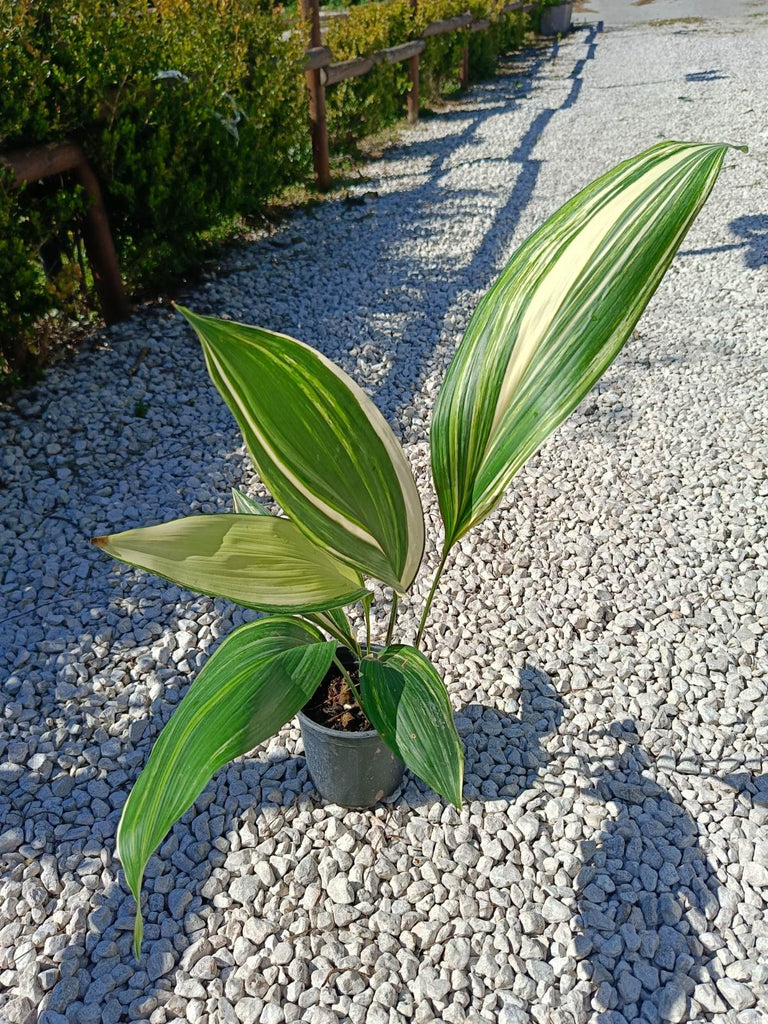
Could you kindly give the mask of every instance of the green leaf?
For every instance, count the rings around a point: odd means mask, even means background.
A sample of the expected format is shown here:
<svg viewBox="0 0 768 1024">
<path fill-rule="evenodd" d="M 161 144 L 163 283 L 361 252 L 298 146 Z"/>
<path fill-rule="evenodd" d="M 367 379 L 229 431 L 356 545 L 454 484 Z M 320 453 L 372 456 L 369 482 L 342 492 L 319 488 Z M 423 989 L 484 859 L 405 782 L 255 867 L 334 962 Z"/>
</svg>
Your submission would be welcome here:
<svg viewBox="0 0 768 1024">
<path fill-rule="evenodd" d="M 96 538 L 92 542 L 120 561 L 146 570 L 195 591 L 225 598 L 245 606 L 274 612 L 315 611 L 351 603 L 368 593 L 359 574 L 307 540 L 291 521 L 273 516 L 217 514 L 187 517 L 154 526 Z"/>
<path fill-rule="evenodd" d="M 272 515 L 261 503 L 236 488 L 232 488 L 232 494 L 234 510 L 236 514 L 249 514 L 267 516 Z"/>
<path fill-rule="evenodd" d="M 728 146 L 664 142 L 625 162 L 595 181 L 563 206 L 517 250 L 500 277 L 478 305 L 440 391 L 432 422 L 431 447 L 433 474 L 446 531 L 445 550 L 496 507 L 516 472 L 581 400 L 608 367 L 629 336 L 717 179 Z"/>
<path fill-rule="evenodd" d="M 156 742 L 148 762 L 134 786 L 125 805 L 117 831 L 117 852 L 138 907 L 133 942 L 138 957 L 143 929 L 140 907 L 140 890 L 146 862 L 175 822 L 185 813 L 220 766 L 250 750 L 279 730 L 310 698 L 330 666 L 336 645 L 334 641 L 325 641 L 315 627 L 292 617 L 273 617 L 246 624 L 232 632 L 209 659 Z"/>
<path fill-rule="evenodd" d="M 372 401 L 343 371 L 316 350 L 289 337 L 258 328 L 195 314 L 179 306 L 201 339 L 209 374 L 235 417 L 261 477 L 285 512 L 312 541 L 327 548 L 336 558 L 402 592 L 410 586 L 420 563 L 424 544 L 424 523 L 420 500 L 409 465 L 391 429 Z"/>
<path fill-rule="evenodd" d="M 345 645 L 354 648 L 355 644 L 349 620 L 341 607 L 306 615 L 305 618 L 322 628 L 335 638 Z M 239 514 L 252 514 L 266 516 L 272 514 L 257 501 L 237 489 L 232 488 L 232 493 L 235 512 Z"/>
<path fill-rule="evenodd" d="M 362 706 L 368 718 L 391 749 L 413 772 L 439 794 L 460 809 L 463 773 L 463 750 L 454 722 L 450 702 L 444 685 L 433 665 L 416 648 L 404 645 L 391 645 L 380 652 L 363 659 L 360 666 L 360 691 Z"/>
<path fill-rule="evenodd" d="M 338 640 L 344 645 L 354 650 L 357 646 L 348 617 L 342 608 L 334 608 L 304 616 Z"/>
</svg>

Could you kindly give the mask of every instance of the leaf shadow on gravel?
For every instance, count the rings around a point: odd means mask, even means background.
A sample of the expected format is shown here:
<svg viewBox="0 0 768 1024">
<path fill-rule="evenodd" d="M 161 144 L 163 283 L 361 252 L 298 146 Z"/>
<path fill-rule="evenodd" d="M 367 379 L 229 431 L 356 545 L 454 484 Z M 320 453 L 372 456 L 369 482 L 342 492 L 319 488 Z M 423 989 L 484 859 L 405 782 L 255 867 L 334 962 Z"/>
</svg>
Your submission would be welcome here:
<svg viewBox="0 0 768 1024">
<path fill-rule="evenodd" d="M 679 256 L 692 256 L 713 255 L 728 251 L 743 249 L 744 261 L 748 269 L 759 270 L 768 264 L 768 214 L 751 214 L 736 218 L 729 223 L 731 231 L 740 241 L 696 249 L 681 250 Z"/>
<path fill-rule="evenodd" d="M 759 269 L 768 264 L 768 214 L 754 214 L 735 218 L 730 224 L 731 230 L 738 236 L 744 239 L 742 244 L 745 248 L 744 259 L 747 266 L 751 269 Z"/>
<path fill-rule="evenodd" d="M 640 745 L 633 721 L 624 721 L 610 726 L 617 748 L 616 755 L 586 767 L 595 785 L 586 794 L 606 805 L 606 821 L 597 840 L 582 843 L 584 862 L 577 879 L 578 901 L 576 956 L 583 961 L 594 991 L 592 1002 L 596 1024 L 626 1024 L 633 1021 L 682 1021 L 702 1018 L 702 1014 L 727 1010 L 713 982 L 722 975 L 722 969 L 711 962 L 724 943 L 716 932 L 720 910 L 719 885 L 715 872 L 699 842 L 700 832 L 692 816 L 647 772 L 652 763 Z"/>
<path fill-rule="evenodd" d="M 563 705 L 550 677 L 539 669 L 526 665 L 520 672 L 519 712 L 516 716 L 479 703 L 467 705 L 456 713 L 456 723 L 464 744 L 465 758 L 464 799 L 468 801 L 485 799 L 515 801 L 532 785 L 548 764 L 551 756 L 543 745 L 544 738 L 555 733 L 563 717 Z"/>
</svg>

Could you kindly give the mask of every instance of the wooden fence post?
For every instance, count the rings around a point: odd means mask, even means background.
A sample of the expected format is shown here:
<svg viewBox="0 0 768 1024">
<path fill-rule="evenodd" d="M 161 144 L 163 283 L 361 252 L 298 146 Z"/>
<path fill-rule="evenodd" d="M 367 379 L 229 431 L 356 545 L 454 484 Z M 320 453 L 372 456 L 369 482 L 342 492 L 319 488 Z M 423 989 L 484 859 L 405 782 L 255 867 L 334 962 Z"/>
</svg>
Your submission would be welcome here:
<svg viewBox="0 0 768 1024">
<path fill-rule="evenodd" d="M 314 168 L 316 184 L 321 191 L 327 191 L 330 187 L 329 149 L 325 102 L 325 92 L 322 69 L 318 68 L 306 71 L 306 79 L 309 98 L 309 109 Z M 319 9 L 319 0 L 302 0 L 302 11 L 304 19 L 309 24 L 310 32 L 309 47 L 321 47 L 321 39 Z"/>
<path fill-rule="evenodd" d="M 86 250 L 100 304 L 105 320 L 109 325 L 124 319 L 130 314 L 130 307 L 124 289 L 107 215 L 98 181 L 80 145 L 68 141 L 60 144 L 49 144 L 3 154 L 0 158 L 0 164 L 9 168 L 14 176 L 15 183 L 30 182 L 56 175 L 68 173 L 85 192 L 87 200 L 83 229 Z"/>
<path fill-rule="evenodd" d="M 409 124 L 416 124 L 419 116 L 419 85 L 420 63 L 420 54 L 417 53 L 409 59 L 408 66 L 408 75 L 410 83 L 410 87 L 407 96 L 407 119 Z"/>
<path fill-rule="evenodd" d="M 469 42 L 467 41 L 463 50 L 462 59 L 460 70 L 460 85 L 462 89 L 467 89 L 469 85 Z"/>
<path fill-rule="evenodd" d="M 420 64 L 420 54 L 417 53 L 409 59 L 408 68 L 408 75 L 410 86 L 407 96 L 407 121 L 411 124 L 416 124 L 419 116 L 419 86 Z M 417 9 L 417 0 L 410 0 L 410 5 L 413 16 L 415 17 Z"/>
</svg>

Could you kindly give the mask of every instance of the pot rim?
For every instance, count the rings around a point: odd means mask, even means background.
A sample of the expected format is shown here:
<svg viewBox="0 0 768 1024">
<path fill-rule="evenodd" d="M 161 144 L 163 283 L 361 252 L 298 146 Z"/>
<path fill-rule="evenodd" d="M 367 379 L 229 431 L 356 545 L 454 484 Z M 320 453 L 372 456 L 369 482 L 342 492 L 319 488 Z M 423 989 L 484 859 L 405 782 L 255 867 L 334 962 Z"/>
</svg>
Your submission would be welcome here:
<svg viewBox="0 0 768 1024">
<path fill-rule="evenodd" d="M 361 740 L 377 737 L 384 743 L 385 742 L 376 729 L 363 731 L 352 731 L 332 729 L 317 722 L 304 713 L 302 708 L 297 713 L 297 717 L 301 723 L 307 723 L 307 725 L 322 734 L 337 738 L 342 737 L 353 741 L 358 739 Z"/>
<path fill-rule="evenodd" d="M 336 730 L 320 724 L 304 712 L 303 706 L 297 713 L 298 721 L 307 723 L 321 734 L 336 737 L 345 737 L 351 739 L 358 738 L 362 740 L 378 737 L 386 746 L 386 742 L 375 728 L 371 730 L 359 731 Z M 337 657 L 343 651 L 351 655 L 357 663 L 357 658 L 351 650 L 344 645 L 338 644 L 337 649 Z M 371 644 L 371 651 L 384 650 L 383 644 Z"/>
</svg>

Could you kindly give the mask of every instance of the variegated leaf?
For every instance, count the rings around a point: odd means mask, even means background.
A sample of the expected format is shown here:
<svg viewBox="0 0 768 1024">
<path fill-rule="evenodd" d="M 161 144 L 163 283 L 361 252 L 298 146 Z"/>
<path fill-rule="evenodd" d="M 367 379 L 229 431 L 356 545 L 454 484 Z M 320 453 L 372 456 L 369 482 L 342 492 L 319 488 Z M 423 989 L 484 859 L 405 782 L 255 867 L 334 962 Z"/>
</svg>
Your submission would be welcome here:
<svg viewBox="0 0 768 1024">
<path fill-rule="evenodd" d="M 267 516 L 272 514 L 260 502 L 241 491 L 232 487 L 233 508 L 236 514 L 247 514 Z"/>
<path fill-rule="evenodd" d="M 264 329 L 195 314 L 179 306 L 201 339 L 209 374 L 235 416 L 261 478 L 292 521 L 315 543 L 326 547 L 334 557 L 402 592 L 410 586 L 420 563 L 424 542 L 423 512 L 411 469 L 387 422 L 369 398 L 338 366 L 303 342 Z"/>
<path fill-rule="evenodd" d="M 143 930 L 140 903 L 141 882 L 147 861 L 168 831 L 192 804 L 214 774 L 224 764 L 269 738 L 307 702 L 328 670 L 336 648 L 336 641 L 326 641 L 312 625 L 292 617 L 271 617 L 247 624 L 233 631 L 209 659 L 158 738 L 148 762 L 134 786 L 123 809 L 117 833 L 117 851 L 137 905 L 134 939 L 135 953 L 139 954 Z"/>
<path fill-rule="evenodd" d="M 290 520 L 267 515 L 218 514 L 186 517 L 150 527 L 129 530 L 118 534 L 94 538 L 93 543 L 120 561 L 148 571 L 194 591 L 225 598 L 245 606 L 273 612 L 316 611 L 352 603 L 366 595 L 359 573 L 334 558 L 324 549 L 310 542 Z"/>
<path fill-rule="evenodd" d="M 614 359 L 634 327 L 715 182 L 728 146 L 664 142 L 615 167 L 564 205 L 518 249 L 495 284 L 478 305 L 440 391 L 433 418 L 431 444 L 433 474 L 446 531 L 445 550 L 495 508 L 516 472 L 581 400 Z"/>
<path fill-rule="evenodd" d="M 463 776 L 463 749 L 454 721 L 449 698 L 444 685 L 432 663 L 416 648 L 405 645 L 393 645 L 362 659 L 360 665 L 360 694 L 362 707 L 370 721 L 393 752 L 420 778 L 444 798 L 460 808 Z"/>
<path fill-rule="evenodd" d="M 355 648 L 356 643 L 352 635 L 351 625 L 342 607 L 338 607 L 314 613 L 306 613 L 305 618 L 319 626 L 346 646 Z M 235 512 L 239 514 L 267 516 L 272 514 L 257 501 L 233 487 L 232 493 Z"/>
</svg>

